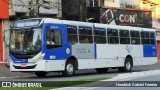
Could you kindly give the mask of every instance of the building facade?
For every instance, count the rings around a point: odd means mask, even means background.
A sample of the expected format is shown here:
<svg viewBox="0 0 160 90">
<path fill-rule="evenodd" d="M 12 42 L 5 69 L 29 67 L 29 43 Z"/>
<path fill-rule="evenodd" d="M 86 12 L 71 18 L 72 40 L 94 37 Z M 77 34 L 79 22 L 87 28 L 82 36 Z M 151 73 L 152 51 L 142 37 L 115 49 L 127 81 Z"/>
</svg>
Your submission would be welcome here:
<svg viewBox="0 0 160 90">
<path fill-rule="evenodd" d="M 136 11 L 136 15 L 138 15 L 143 16 L 142 18 L 144 20 L 139 19 L 138 22 L 141 21 L 139 22 L 143 21 L 145 23 L 139 23 L 141 24 L 145 24 L 142 26 L 141 27 L 150 26 L 146 28 L 152 28 L 156 29 L 157 33 L 157 57 L 159 61 L 160 59 L 160 1 L 158 0 L 99 0 L 101 1 L 101 5 L 100 3 L 100 1 L 98 5 L 101 7 L 106 7 L 112 10 L 112 12 L 117 10 L 117 12 L 120 12 L 120 10 L 124 10 L 124 14 L 126 11 L 127 10 L 132 10 L 128 12 L 130 13 L 128 14 L 134 14 Z M 90 1 L 93 5 L 92 4 L 93 8 L 94 2 L 96 0 L 87 0 Z M 143 14 L 139 14 L 139 11 L 143 12 L 141 13 Z M 96 22 L 94 21 L 98 22 L 96 21 L 101 22 L 99 21 L 98 20 L 100 19 L 96 20 L 93 21 Z M 143 18 L 145 16 L 142 15 L 145 15 L 146 18 Z M 125 20 L 128 21 L 129 21 L 129 19 Z M 130 21 L 132 19 L 134 21 L 131 17 Z M 123 23 L 125 26 L 126 24 L 125 22 L 125 24 Z M 107 10 L 108 9 L 104 10 L 107 11 Z M 94 13 L 93 10 L 92 13 Z M 96 16 L 96 15 L 97 14 L 93 15 Z M 109 14 L 109 9 L 108 12 Z M 91 18 L 93 19 L 92 16 Z M 124 21 L 123 19 L 122 21 Z M 110 8 L 111 7 L 113 8 Z"/>
<path fill-rule="evenodd" d="M 61 18 L 67 20 L 82 21 L 86 21 L 86 5 L 87 5 L 85 0 L 62 0 L 62 17 L 64 18 Z"/>
</svg>

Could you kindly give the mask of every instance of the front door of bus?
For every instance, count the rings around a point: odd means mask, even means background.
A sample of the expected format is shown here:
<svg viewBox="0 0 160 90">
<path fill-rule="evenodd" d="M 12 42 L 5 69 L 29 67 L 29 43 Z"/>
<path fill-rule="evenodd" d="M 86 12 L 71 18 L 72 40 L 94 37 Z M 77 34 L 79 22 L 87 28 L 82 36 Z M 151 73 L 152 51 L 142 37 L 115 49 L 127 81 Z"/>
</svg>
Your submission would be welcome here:
<svg viewBox="0 0 160 90">
<path fill-rule="evenodd" d="M 46 55 L 45 53 L 46 60 L 64 60 L 68 58 L 69 55 L 70 57 L 70 52 L 65 52 L 68 50 L 70 51 L 70 47 L 66 42 L 66 27 L 65 25 L 53 24 L 49 24 L 51 25 L 47 25 L 46 28 L 46 37 L 45 35 L 46 39 L 46 43 L 45 41 L 46 45 Z"/>
</svg>

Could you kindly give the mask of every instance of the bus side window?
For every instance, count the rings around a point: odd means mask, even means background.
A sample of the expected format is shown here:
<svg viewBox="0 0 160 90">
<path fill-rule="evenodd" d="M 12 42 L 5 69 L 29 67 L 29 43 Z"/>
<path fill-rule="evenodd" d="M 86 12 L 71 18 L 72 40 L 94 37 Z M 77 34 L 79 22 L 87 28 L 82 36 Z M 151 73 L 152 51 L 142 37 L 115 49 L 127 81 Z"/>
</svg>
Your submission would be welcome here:
<svg viewBox="0 0 160 90">
<path fill-rule="evenodd" d="M 47 40 L 47 45 L 53 45 L 54 43 L 54 38 L 53 34 L 54 36 L 54 31 L 52 30 L 47 30 L 47 36 L 46 34 L 47 38 L 46 42 Z"/>
<path fill-rule="evenodd" d="M 131 44 L 136 45 L 140 44 L 140 35 L 139 31 L 130 31 L 131 39 Z"/>
<path fill-rule="evenodd" d="M 90 27 L 84 27 L 80 26 L 78 27 L 79 33 L 79 39 L 80 41 L 78 42 L 83 43 L 93 43 L 93 41 L 92 28 Z"/>
<path fill-rule="evenodd" d="M 109 44 L 119 44 L 118 31 L 117 29 L 107 29 L 107 33 L 108 41 Z"/>
<path fill-rule="evenodd" d="M 78 38 L 77 31 L 77 27 L 75 26 L 67 26 L 67 39 L 68 43 L 69 43 L 73 44 L 78 43 Z"/>
<path fill-rule="evenodd" d="M 127 30 L 119 30 L 120 39 L 120 43 L 123 44 L 130 44 L 130 38 L 129 31 Z"/>
<path fill-rule="evenodd" d="M 152 45 L 155 45 L 155 34 L 156 33 L 152 32 L 150 34 L 150 41 Z"/>
<path fill-rule="evenodd" d="M 142 44 L 146 44 L 150 45 L 150 39 L 149 32 L 141 32 L 141 38 Z"/>
<path fill-rule="evenodd" d="M 62 47 L 62 40 L 61 31 L 59 30 L 47 30 L 47 32 L 45 33 L 47 33 L 46 37 L 47 41 L 46 39 L 47 49 L 55 48 Z"/>
<path fill-rule="evenodd" d="M 94 42 L 100 44 L 105 44 L 106 42 L 106 30 L 103 28 L 94 28 Z"/>
</svg>

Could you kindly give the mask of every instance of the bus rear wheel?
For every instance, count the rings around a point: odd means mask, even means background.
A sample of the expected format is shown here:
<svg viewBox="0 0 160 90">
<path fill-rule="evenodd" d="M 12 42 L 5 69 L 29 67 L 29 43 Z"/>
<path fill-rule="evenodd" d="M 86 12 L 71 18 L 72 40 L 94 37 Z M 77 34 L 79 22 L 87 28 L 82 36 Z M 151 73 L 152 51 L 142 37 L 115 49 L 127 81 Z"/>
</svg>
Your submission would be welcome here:
<svg viewBox="0 0 160 90">
<path fill-rule="evenodd" d="M 132 62 L 131 58 L 126 58 L 125 62 L 124 67 L 119 67 L 118 70 L 120 72 L 130 72 L 132 69 L 132 65 L 133 67 L 131 60 Z"/>
<path fill-rule="evenodd" d="M 38 71 L 34 73 L 39 77 L 45 77 L 47 73 L 47 72 L 42 71 Z"/>
<path fill-rule="evenodd" d="M 99 73 L 107 73 L 108 72 L 108 68 L 96 68 L 95 70 Z"/>
<path fill-rule="evenodd" d="M 74 75 L 75 73 L 75 64 L 73 62 L 69 61 L 68 61 L 65 66 L 65 69 L 62 73 L 64 76 L 69 77 Z"/>
</svg>

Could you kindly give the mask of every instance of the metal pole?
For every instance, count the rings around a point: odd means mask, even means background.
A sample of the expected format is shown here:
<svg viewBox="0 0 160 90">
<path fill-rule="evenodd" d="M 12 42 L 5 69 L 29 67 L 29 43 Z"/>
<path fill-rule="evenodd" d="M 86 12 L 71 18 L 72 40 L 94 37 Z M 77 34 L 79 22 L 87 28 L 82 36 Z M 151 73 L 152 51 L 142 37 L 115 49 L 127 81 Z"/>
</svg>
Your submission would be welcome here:
<svg viewBox="0 0 160 90">
<path fill-rule="evenodd" d="M 39 16 L 39 0 L 36 0 L 36 5 L 37 3 L 36 7 L 37 5 L 37 19 Z"/>
</svg>

